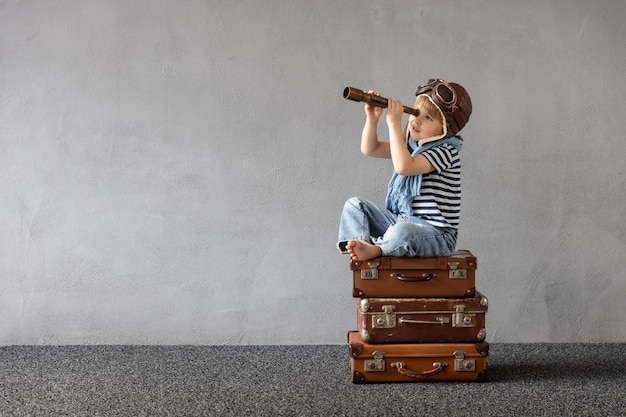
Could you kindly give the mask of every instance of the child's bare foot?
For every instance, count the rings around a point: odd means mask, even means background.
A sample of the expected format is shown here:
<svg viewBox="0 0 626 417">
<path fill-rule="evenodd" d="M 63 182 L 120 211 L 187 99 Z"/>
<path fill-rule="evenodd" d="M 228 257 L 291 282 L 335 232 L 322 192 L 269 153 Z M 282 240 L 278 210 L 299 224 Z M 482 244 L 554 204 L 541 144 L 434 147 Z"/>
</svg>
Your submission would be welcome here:
<svg viewBox="0 0 626 417">
<path fill-rule="evenodd" d="M 363 240 L 350 240 L 347 244 L 347 250 L 350 255 L 351 259 L 355 261 L 364 261 L 375 258 L 380 257 L 382 253 L 381 249 L 377 246 Z"/>
</svg>

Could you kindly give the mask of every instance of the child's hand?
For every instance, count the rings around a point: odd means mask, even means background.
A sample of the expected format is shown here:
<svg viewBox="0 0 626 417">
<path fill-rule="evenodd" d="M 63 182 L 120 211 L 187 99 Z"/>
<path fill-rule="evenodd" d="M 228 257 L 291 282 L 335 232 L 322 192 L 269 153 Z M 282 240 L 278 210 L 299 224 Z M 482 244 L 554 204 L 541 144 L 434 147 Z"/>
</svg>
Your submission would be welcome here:
<svg viewBox="0 0 626 417">
<path fill-rule="evenodd" d="M 393 98 L 389 98 L 388 100 L 387 115 L 386 117 L 388 126 L 393 126 L 401 124 L 402 117 L 403 113 L 403 105 L 401 101 Z"/>
<path fill-rule="evenodd" d="M 365 112 L 367 117 L 376 121 L 379 119 L 382 114 L 382 109 L 381 107 L 373 106 L 369 104 L 365 104 L 364 109 L 365 107 Z M 373 90 L 370 90 L 366 93 L 370 94 L 374 94 L 380 97 L 380 93 L 378 92 L 375 93 Z"/>
</svg>

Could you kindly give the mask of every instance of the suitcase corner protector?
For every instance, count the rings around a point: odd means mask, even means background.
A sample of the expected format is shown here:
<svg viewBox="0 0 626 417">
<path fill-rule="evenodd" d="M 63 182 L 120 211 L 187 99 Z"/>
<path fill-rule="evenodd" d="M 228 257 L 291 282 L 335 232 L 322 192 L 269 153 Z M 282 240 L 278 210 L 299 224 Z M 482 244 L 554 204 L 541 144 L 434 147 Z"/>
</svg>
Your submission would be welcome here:
<svg viewBox="0 0 626 417">
<path fill-rule="evenodd" d="M 476 375 L 475 380 L 477 382 L 484 382 L 488 381 L 488 376 L 487 369 L 483 369 Z"/>
<path fill-rule="evenodd" d="M 471 287 L 467 289 L 465 293 L 465 298 L 472 298 L 476 296 L 476 287 Z"/>
<path fill-rule="evenodd" d="M 489 346 L 490 348 L 489 342 L 488 342 L 484 340 L 483 341 L 476 343 L 476 347 L 477 353 L 481 355 L 479 356 L 487 357 L 489 354 Z"/>
<path fill-rule="evenodd" d="M 364 293 L 361 289 L 354 287 L 353 286 L 353 291 L 352 293 L 353 297 L 361 297 L 365 294 Z"/>
<path fill-rule="evenodd" d="M 356 384 L 362 384 L 367 382 L 364 374 L 358 371 L 359 370 L 354 370 L 352 373 L 352 382 Z"/>
<path fill-rule="evenodd" d="M 355 342 L 350 342 L 349 345 L 349 352 L 351 357 L 354 358 L 358 357 L 361 354 L 363 350 L 363 345 L 359 343 Z"/>
</svg>

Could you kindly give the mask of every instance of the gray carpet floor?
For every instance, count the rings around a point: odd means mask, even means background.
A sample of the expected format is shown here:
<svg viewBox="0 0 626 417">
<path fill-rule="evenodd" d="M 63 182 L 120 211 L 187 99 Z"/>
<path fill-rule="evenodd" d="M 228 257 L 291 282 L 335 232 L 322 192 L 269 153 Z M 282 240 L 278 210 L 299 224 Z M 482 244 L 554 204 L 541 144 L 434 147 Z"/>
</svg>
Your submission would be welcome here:
<svg viewBox="0 0 626 417">
<path fill-rule="evenodd" d="M 626 344 L 491 344 L 488 362 L 489 381 L 485 382 L 424 382 L 396 384 L 351 384 L 347 345 L 292 346 L 0 346 L 0 416 L 353 416 L 357 417 L 384 416 L 626 416 Z"/>
</svg>

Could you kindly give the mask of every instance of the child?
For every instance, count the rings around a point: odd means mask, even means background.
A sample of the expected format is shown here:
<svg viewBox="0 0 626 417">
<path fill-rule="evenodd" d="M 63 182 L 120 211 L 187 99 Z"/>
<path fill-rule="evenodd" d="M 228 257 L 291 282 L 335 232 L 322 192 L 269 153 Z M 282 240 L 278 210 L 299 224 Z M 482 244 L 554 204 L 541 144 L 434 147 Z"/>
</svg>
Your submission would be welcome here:
<svg viewBox="0 0 626 417">
<path fill-rule="evenodd" d="M 378 141 L 377 130 L 378 122 L 383 110 L 369 104 L 365 105 L 366 120 L 361 139 L 361 150 L 364 155 L 391 159 L 395 171 L 389 183 L 385 210 L 368 201 L 354 196 L 346 202 L 341 216 L 337 246 L 340 252 L 349 254 L 352 260 L 363 261 L 382 256 L 430 257 L 439 256 L 449 256 L 455 248 L 459 223 L 461 191 L 460 182 L 460 160 L 459 153 L 462 147 L 462 138 L 456 135 L 468 122 L 472 109 L 470 97 L 461 85 L 440 79 L 430 79 L 427 84 L 419 86 L 414 107 L 420 111 L 418 116 L 411 115 L 403 133 L 401 125 L 403 112 L 403 104 L 397 99 L 389 98 L 386 117 L 389 133 L 389 142 Z"/>
</svg>

